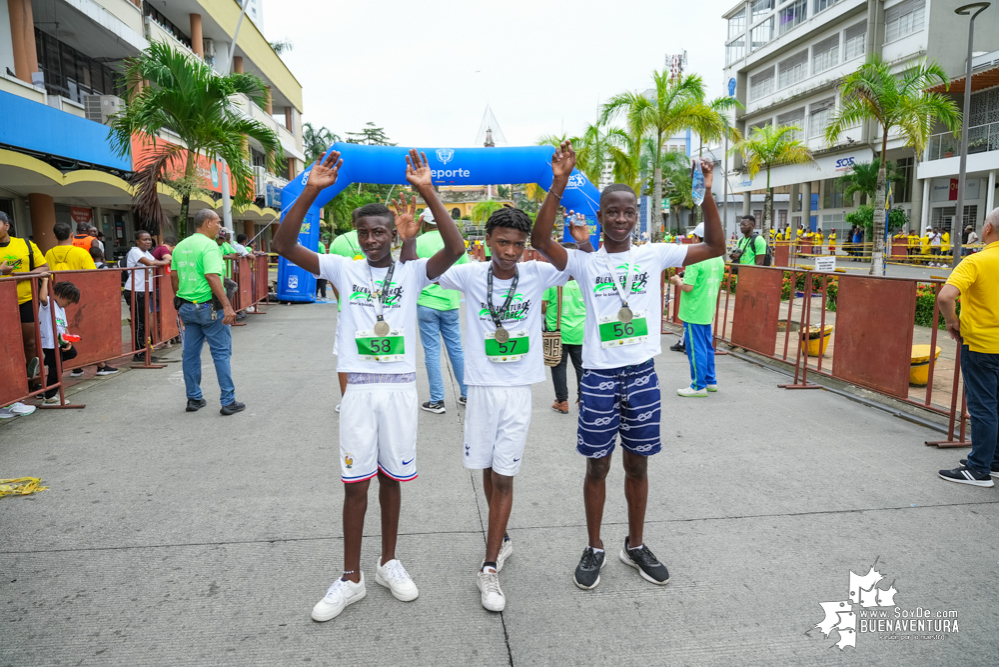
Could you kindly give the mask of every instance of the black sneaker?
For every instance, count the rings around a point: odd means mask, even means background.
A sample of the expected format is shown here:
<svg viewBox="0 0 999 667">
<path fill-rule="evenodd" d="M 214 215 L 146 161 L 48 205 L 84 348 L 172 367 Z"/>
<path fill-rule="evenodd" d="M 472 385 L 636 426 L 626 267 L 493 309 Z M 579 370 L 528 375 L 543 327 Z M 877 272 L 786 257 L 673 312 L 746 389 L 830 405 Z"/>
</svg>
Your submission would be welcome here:
<svg viewBox="0 0 999 667">
<path fill-rule="evenodd" d="M 457 399 L 457 403 L 462 406 L 466 406 L 467 404 L 467 398 L 466 396 L 462 396 Z"/>
<path fill-rule="evenodd" d="M 669 581 L 669 574 L 665 565 L 660 562 L 646 546 L 635 549 L 629 548 L 628 538 L 625 538 L 625 548 L 620 552 L 620 560 L 630 566 L 638 569 L 643 579 L 658 585 L 666 585 Z"/>
<path fill-rule="evenodd" d="M 188 399 L 186 409 L 187 412 L 195 412 L 207 405 L 206 399 Z"/>
<path fill-rule="evenodd" d="M 994 483 L 989 473 L 980 474 L 976 473 L 965 465 L 951 470 L 940 470 L 938 474 L 943 479 L 947 481 L 984 487 L 993 487 Z"/>
<path fill-rule="evenodd" d="M 682 342 L 678 342 L 668 348 L 673 351 L 678 352 L 685 353 L 685 346 Z"/>
<path fill-rule="evenodd" d="M 119 372 L 117 368 L 106 365 L 97 370 L 96 375 L 99 376 L 105 376 L 115 374 Z"/>
<path fill-rule="evenodd" d="M 443 401 L 439 401 L 435 402 L 427 401 L 422 404 L 422 409 L 432 413 L 441 414 L 446 412 L 445 406 Z"/>
<path fill-rule="evenodd" d="M 233 402 L 227 405 L 222 406 L 220 410 L 220 414 L 224 416 L 228 416 L 242 411 L 245 409 L 245 404 L 237 401 L 233 401 Z"/>
<path fill-rule="evenodd" d="M 574 578 L 574 582 L 577 587 L 587 590 L 595 588 L 600 583 L 600 571 L 605 564 L 605 551 L 596 552 L 592 547 L 587 546 L 584 551 L 575 571 Z"/>
<path fill-rule="evenodd" d="M 78 378 L 83 377 L 84 373 L 83 369 L 79 369 L 75 369 L 70 372 L 70 377 L 73 378 Z"/>
<path fill-rule="evenodd" d="M 999 479 L 999 464 L 993 463 L 991 467 L 991 476 Z M 962 459 L 958 462 L 960 462 L 962 466 L 967 466 L 967 459 Z"/>
</svg>

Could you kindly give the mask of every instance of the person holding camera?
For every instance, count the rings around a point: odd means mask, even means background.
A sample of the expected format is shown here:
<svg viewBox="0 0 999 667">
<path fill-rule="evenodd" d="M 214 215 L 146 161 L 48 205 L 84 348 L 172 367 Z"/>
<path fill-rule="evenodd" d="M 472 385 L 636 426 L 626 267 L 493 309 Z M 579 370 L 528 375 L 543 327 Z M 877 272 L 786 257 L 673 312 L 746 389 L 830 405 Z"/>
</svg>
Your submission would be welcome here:
<svg viewBox="0 0 999 667">
<path fill-rule="evenodd" d="M 736 247 L 730 254 L 731 261 L 740 265 L 747 264 L 763 265 L 767 252 L 767 243 L 755 230 L 756 221 L 754 216 L 748 214 L 743 216 L 740 222 L 740 230 L 744 237 L 739 240 Z"/>
<path fill-rule="evenodd" d="M 182 339 L 183 349 L 183 370 L 187 399 L 186 411 L 194 412 L 207 405 L 201 390 L 201 352 L 206 339 L 209 344 L 221 392 L 221 414 L 227 416 L 245 410 L 245 404 L 236 401 L 230 366 L 231 348 L 231 326 L 236 320 L 236 315 L 227 297 L 222 281 L 225 270 L 225 263 L 216 243 L 221 225 L 218 215 L 210 209 L 202 209 L 194 215 L 195 233 L 183 240 L 174 248 L 171 264 L 171 279 L 175 295 L 175 305 L 184 328 Z"/>
</svg>

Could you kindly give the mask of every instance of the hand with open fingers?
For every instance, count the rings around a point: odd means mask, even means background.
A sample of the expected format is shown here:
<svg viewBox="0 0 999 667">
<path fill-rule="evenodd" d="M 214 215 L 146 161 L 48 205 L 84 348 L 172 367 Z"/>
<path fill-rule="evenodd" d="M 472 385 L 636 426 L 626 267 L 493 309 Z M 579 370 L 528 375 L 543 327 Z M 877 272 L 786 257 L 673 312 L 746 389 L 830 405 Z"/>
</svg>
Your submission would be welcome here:
<svg viewBox="0 0 999 667">
<path fill-rule="evenodd" d="M 412 196 L 407 204 L 405 193 L 400 193 L 398 199 L 393 202 L 393 211 L 395 215 L 395 224 L 400 240 L 404 241 L 416 237 L 419 231 L 420 226 L 415 217 L 416 196 Z"/>
<path fill-rule="evenodd" d="M 552 157 L 552 170 L 555 178 L 568 178 L 571 174 L 576 164 L 576 155 L 573 149 L 570 141 L 564 141 L 556 150 Z"/>
<path fill-rule="evenodd" d="M 409 153 L 406 157 L 407 166 L 406 169 L 406 179 L 414 188 L 418 190 L 423 187 L 432 187 L 432 173 L 425 153 L 418 153 L 416 149 L 410 149 Z"/>
<path fill-rule="evenodd" d="M 701 160 L 699 161 L 704 178 L 706 190 L 710 190 L 713 184 L 714 164 L 711 160 Z"/>
<path fill-rule="evenodd" d="M 338 173 L 343 163 L 339 152 L 331 149 L 315 162 L 309 174 L 307 182 L 307 187 L 313 187 L 322 190 L 335 184 L 338 178 Z"/>
<path fill-rule="evenodd" d="M 581 219 L 571 219 L 570 233 L 572 237 L 578 245 L 582 245 L 590 241 L 590 233 L 589 226 L 586 222 L 585 216 Z"/>
</svg>

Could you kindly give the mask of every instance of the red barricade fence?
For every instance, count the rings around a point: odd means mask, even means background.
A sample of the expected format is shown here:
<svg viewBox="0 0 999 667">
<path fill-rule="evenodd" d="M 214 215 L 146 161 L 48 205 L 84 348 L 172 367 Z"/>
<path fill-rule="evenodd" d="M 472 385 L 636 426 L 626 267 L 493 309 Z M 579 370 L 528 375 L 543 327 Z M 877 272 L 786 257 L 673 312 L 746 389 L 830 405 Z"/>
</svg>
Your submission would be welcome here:
<svg viewBox="0 0 999 667">
<path fill-rule="evenodd" d="M 49 386 L 42 351 L 37 298 L 32 299 L 34 314 L 33 334 L 40 365 L 38 377 L 41 384 L 33 389 L 25 372 L 26 364 L 15 284 L 24 280 L 14 275 L 0 278 L 0 406 L 24 400 L 57 388 L 62 405 L 38 406 L 44 408 L 77 408 L 85 406 L 66 404 L 64 392 L 67 385 L 62 371 L 114 361 L 140 354 L 144 361 L 132 363 L 132 368 L 164 368 L 162 364 L 152 364 L 152 351 L 162 347 L 180 334 L 179 318 L 173 303 L 174 293 L 170 273 L 163 268 L 112 268 L 107 269 L 50 272 L 31 276 L 32 295 L 37 295 L 42 278 L 48 278 L 48 299 L 53 299 L 53 286 L 55 282 L 70 281 L 82 292 L 80 302 L 66 307 L 67 331 L 82 338 L 74 344 L 77 355 L 64 369 L 60 355 L 56 354 L 57 381 Z M 239 286 L 234 307 L 238 311 L 253 307 L 254 312 L 264 314 L 256 305 L 268 301 L 268 255 L 259 253 L 236 260 L 234 276 Z M 122 271 L 132 273 L 137 271 L 150 273 L 148 282 L 136 276 L 135 284 L 143 288 L 123 293 L 121 275 Z M 144 340 L 135 345 L 136 326 L 141 310 L 145 317 Z M 53 320 L 53 339 L 56 332 Z"/>
</svg>

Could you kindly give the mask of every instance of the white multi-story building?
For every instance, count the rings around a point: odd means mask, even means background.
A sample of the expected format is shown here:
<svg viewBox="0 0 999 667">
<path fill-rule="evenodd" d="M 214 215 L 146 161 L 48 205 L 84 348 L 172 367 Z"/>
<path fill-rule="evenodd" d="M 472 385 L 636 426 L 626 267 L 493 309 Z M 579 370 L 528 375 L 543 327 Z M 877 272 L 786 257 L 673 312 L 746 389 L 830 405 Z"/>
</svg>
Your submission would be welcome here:
<svg viewBox="0 0 999 667">
<path fill-rule="evenodd" d="M 937 61 L 952 80 L 963 77 L 966 65 L 968 18 L 953 13 L 958 3 L 930 0 L 746 0 L 723 15 L 728 21 L 725 74 L 744 108 L 737 113 L 736 125 L 744 134 L 771 123 L 800 127 L 797 135 L 813 152 L 816 164 L 783 166 L 771 170 L 770 177 L 776 193 L 789 195 L 791 224 L 842 230 L 845 216 L 860 200 L 847 200 L 836 178 L 849 171 L 854 163 L 875 161 L 881 150 L 880 128 L 868 123 L 844 131 L 835 145 L 827 145 L 823 133 L 840 101 L 839 86 L 843 77 L 856 70 L 870 53 L 878 53 L 899 71 L 923 58 Z M 980 15 L 976 22 L 976 51 L 983 51 L 974 79 L 970 122 L 975 153 L 969 160 L 965 214 L 978 225 L 993 203 L 999 157 L 999 94 L 996 73 L 999 43 L 999 6 Z M 908 211 L 912 229 L 931 223 L 945 223 L 954 212 L 951 180 L 958 174 L 956 151 L 946 138 L 935 136 L 926 155 L 918 156 L 899 138 L 889 135 L 887 158 L 897 163 L 906 180 L 895 189 L 894 202 Z M 731 192 L 743 194 L 743 211 L 751 209 L 750 195 L 764 192 L 766 173 L 749 180 L 738 156 L 729 161 Z M 950 92 L 960 107 L 962 90 L 952 85 Z"/>
</svg>

